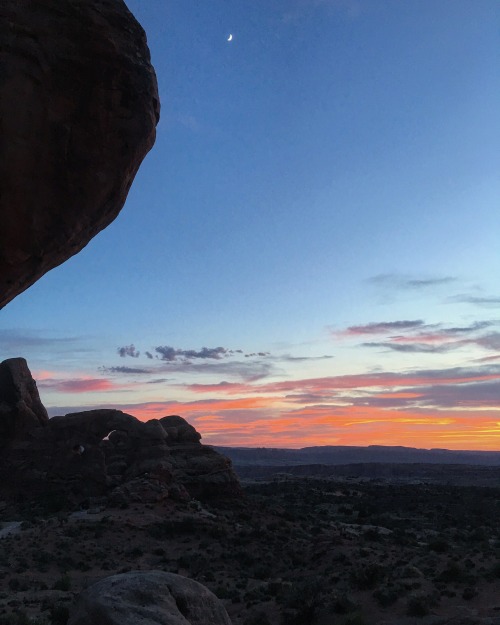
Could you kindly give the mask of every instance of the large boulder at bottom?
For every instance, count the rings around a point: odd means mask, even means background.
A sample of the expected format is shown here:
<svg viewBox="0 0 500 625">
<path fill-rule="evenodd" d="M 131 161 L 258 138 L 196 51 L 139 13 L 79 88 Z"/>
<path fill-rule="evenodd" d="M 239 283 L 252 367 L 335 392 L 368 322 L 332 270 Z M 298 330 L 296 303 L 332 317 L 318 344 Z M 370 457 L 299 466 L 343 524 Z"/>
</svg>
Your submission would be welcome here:
<svg viewBox="0 0 500 625">
<path fill-rule="evenodd" d="M 229 617 L 224 607 L 217 597 L 204 586 L 190 579 L 171 573 L 159 571 L 135 571 L 107 577 L 92 585 L 81 593 L 70 615 L 68 625 L 231 625 Z"/>
</svg>

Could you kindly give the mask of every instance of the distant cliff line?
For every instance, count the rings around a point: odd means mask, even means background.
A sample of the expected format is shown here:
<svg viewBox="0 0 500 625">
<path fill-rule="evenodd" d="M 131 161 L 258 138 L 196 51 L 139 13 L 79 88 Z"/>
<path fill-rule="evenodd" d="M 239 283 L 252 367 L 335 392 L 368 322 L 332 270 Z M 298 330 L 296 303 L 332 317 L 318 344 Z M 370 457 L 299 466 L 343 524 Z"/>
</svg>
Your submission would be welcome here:
<svg viewBox="0 0 500 625">
<path fill-rule="evenodd" d="M 321 446 L 298 449 L 227 447 L 213 447 L 218 451 L 231 459 L 235 466 L 285 466 L 318 464 L 327 465 L 338 465 L 362 463 L 387 463 L 410 464 L 420 463 L 431 464 L 454 464 L 492 466 L 500 466 L 500 451 L 480 451 L 436 449 L 425 449 L 397 446 L 373 446 L 364 447 L 352 446 Z"/>
</svg>

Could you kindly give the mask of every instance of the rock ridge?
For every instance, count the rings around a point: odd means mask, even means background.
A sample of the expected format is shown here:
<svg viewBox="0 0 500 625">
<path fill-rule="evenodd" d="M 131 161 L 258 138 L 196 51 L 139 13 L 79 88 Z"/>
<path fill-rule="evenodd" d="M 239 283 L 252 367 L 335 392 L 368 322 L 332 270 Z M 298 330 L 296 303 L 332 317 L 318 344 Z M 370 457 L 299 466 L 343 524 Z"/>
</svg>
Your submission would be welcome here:
<svg viewBox="0 0 500 625">
<path fill-rule="evenodd" d="M 114 505 L 126 505 L 130 503 L 153 503 L 168 499 L 188 500 L 192 498 L 207 500 L 241 497 L 242 491 L 229 459 L 200 442 L 201 435 L 180 416 L 173 415 L 144 422 L 119 410 L 103 409 L 68 414 L 48 419 L 25 360 L 20 358 L 0 362 L 0 495 L 7 499 L 17 496 L 19 492 L 34 498 L 49 493 L 63 498 L 69 505 L 80 505 L 96 498 L 104 498 Z"/>
</svg>

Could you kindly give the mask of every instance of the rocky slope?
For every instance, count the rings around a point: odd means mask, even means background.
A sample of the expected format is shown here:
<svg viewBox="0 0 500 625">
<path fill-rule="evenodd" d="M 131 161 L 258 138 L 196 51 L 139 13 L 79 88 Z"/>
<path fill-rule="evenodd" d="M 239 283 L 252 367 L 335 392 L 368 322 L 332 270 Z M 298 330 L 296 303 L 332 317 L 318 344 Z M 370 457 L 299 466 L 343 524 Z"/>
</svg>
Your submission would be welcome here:
<svg viewBox="0 0 500 625">
<path fill-rule="evenodd" d="M 141 162 L 153 144 L 159 115 L 159 101 L 155 74 L 151 64 L 145 34 L 122 0 L 0 0 L 0 150 L 0 178 L 3 184 L 0 199 L 0 309 L 45 273 L 79 251 L 117 216 L 125 201 L 128 191 Z"/>
<path fill-rule="evenodd" d="M 0 497 L 13 500 L 22 493 L 24 498 L 45 499 L 49 496 L 63 498 L 71 508 L 101 497 L 101 502 L 124 506 L 133 503 L 153 503 L 169 498 L 180 500 L 240 497 L 241 492 L 238 480 L 228 459 L 207 446 L 200 444 L 200 434 L 180 416 L 169 416 L 144 422 L 118 410 L 96 410 L 71 414 L 48 419 L 25 360 L 17 357 L 0 363 Z"/>
</svg>

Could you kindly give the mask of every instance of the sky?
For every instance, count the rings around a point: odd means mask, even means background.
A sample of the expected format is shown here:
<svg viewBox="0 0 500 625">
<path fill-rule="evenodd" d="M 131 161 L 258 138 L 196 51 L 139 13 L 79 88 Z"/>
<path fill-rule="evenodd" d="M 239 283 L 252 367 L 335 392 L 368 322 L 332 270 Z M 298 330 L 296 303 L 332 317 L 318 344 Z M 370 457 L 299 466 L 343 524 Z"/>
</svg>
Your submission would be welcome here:
<svg viewBox="0 0 500 625">
<path fill-rule="evenodd" d="M 145 420 L 178 413 L 195 426 L 207 444 L 256 447 L 302 447 L 312 445 L 401 445 L 429 448 L 500 450 L 500 2 L 492 0 L 127 0 L 127 5 L 145 29 L 158 78 L 162 109 L 156 144 L 143 163 L 119 217 L 76 256 L 54 270 L 0 311 L 0 358 L 26 357 L 50 416 L 99 407 L 118 408 Z"/>
</svg>

